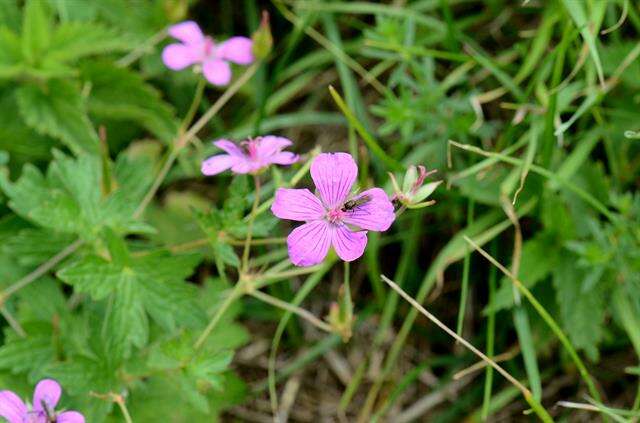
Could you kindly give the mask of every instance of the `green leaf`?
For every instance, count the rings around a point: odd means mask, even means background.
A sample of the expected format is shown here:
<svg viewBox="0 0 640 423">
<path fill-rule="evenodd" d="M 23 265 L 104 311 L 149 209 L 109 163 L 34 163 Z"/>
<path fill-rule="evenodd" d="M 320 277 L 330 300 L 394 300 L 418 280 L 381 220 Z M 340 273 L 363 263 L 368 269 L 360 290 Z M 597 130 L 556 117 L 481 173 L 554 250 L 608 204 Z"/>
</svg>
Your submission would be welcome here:
<svg viewBox="0 0 640 423">
<path fill-rule="evenodd" d="M 115 343 L 120 346 L 129 343 L 141 346 L 147 335 L 146 315 L 143 310 L 158 324 L 166 330 L 174 330 L 178 324 L 189 327 L 199 327 L 204 320 L 204 314 L 197 302 L 198 295 L 196 288 L 183 279 L 192 274 L 195 267 L 202 258 L 198 255 L 187 255 L 175 256 L 162 252 L 139 257 L 130 257 L 126 263 L 115 263 L 94 255 L 86 256 L 58 271 L 58 277 L 65 282 L 73 285 L 78 292 L 86 292 L 95 300 L 101 300 L 110 295 L 109 325 L 116 333 L 105 334 L 106 340 L 115 335 L 118 339 Z M 127 325 L 133 326 L 127 329 Z"/>
<path fill-rule="evenodd" d="M 0 369 L 7 369 L 14 373 L 21 373 L 36 370 L 40 368 L 53 359 L 54 355 L 53 345 L 50 325 L 27 325 L 25 329 L 29 335 L 25 338 L 21 338 L 9 332 L 4 344 L 0 349 Z"/>
<path fill-rule="evenodd" d="M 121 272 L 121 279 L 117 283 L 117 288 L 110 302 L 105 323 L 105 334 L 107 351 L 109 351 L 110 359 L 117 360 L 129 356 L 132 344 L 139 348 L 143 347 L 147 342 L 149 334 L 147 318 L 141 298 L 142 293 L 133 274 L 129 272 Z"/>
<path fill-rule="evenodd" d="M 18 76 L 23 68 L 22 63 L 22 57 L 20 41 L 19 37 L 13 32 L 7 28 L 0 26 L 0 79 L 5 78 L 14 78 Z"/>
<path fill-rule="evenodd" d="M 81 65 L 81 74 L 86 81 L 91 84 L 92 89 L 88 104 L 89 110 L 91 114 L 103 119 L 131 121 L 135 122 L 167 143 L 176 137 L 178 130 L 178 122 L 175 117 L 173 108 L 161 99 L 160 93 L 137 74 L 127 69 L 118 67 L 111 63 L 92 61 Z"/>
<path fill-rule="evenodd" d="M 116 189 L 107 195 L 102 194 L 102 164 L 99 158 L 91 155 L 83 154 L 75 159 L 54 151 L 55 160 L 50 164 L 46 177 L 34 166 L 30 164 L 25 165 L 21 177 L 15 182 L 10 182 L 5 175 L 0 173 L 0 187 L 10 199 L 9 206 L 20 216 L 42 227 L 65 233 L 73 233 L 85 239 L 94 239 L 100 235 L 103 228 L 109 227 L 118 233 L 138 233 L 149 232 L 150 228 L 146 225 L 133 219 L 132 215 L 149 185 L 152 174 L 148 160 L 134 160 L 122 155 L 118 158 L 114 171 Z"/>
<path fill-rule="evenodd" d="M 550 275 L 556 264 L 561 254 L 561 250 L 554 238 L 543 233 L 523 243 L 519 274 L 519 278 L 527 288 L 531 289 L 539 282 Z M 494 305 L 494 310 L 498 311 L 505 308 L 510 308 L 514 306 L 513 284 L 508 278 L 502 278 L 500 288 L 496 293 Z"/>
<path fill-rule="evenodd" d="M 5 26 L 9 28 L 13 31 L 18 32 L 20 28 L 21 14 L 16 0 L 0 0 L 0 27 Z"/>
<path fill-rule="evenodd" d="M 99 150 L 98 138 L 85 111 L 84 101 L 79 90 L 71 83 L 60 80 L 51 80 L 42 86 L 27 84 L 18 87 L 16 94 L 20 112 L 26 123 L 38 132 L 57 138 L 64 143 L 77 154 L 84 151 L 97 154 Z"/>
<path fill-rule="evenodd" d="M 30 63 L 34 63 L 45 51 L 50 44 L 52 28 L 52 18 L 46 2 L 41 0 L 28 0 L 24 8 L 22 34 L 22 49 L 24 56 L 28 59 Z"/>
<path fill-rule="evenodd" d="M 3 118 L 0 128 L 0 149 L 10 152 L 14 161 L 21 162 L 31 162 L 37 159 L 49 158 L 51 149 L 58 143 L 53 139 L 40 134 L 25 124 L 22 117 L 19 112 L 16 97 L 13 90 L 0 91 L 0 114 Z M 0 56 L 2 49 L 0 46 Z"/>
<path fill-rule="evenodd" d="M 602 339 L 606 306 L 608 301 L 608 284 L 604 281 L 599 283 L 586 294 L 582 292 L 583 281 L 589 273 L 576 266 L 576 258 L 566 252 L 560 256 L 562 259 L 555 268 L 553 272 L 553 283 L 556 290 L 557 302 L 560 308 L 561 320 L 564 328 L 575 347 L 583 349 L 592 360 L 596 360 L 599 353 L 597 346 Z"/>
<path fill-rule="evenodd" d="M 132 48 L 132 42 L 113 31 L 98 23 L 80 22 L 67 22 L 60 25 L 56 28 L 52 36 L 51 47 L 46 53 L 47 59 L 63 62 L 77 60 L 87 56 L 99 54 L 105 54 L 116 51 L 125 51 Z"/>
<path fill-rule="evenodd" d="M 8 238 L 0 247 L 4 253 L 12 256 L 21 266 L 35 266 L 47 260 L 72 243 L 76 238 L 67 234 L 54 232 L 38 229 L 25 229 Z"/>
</svg>

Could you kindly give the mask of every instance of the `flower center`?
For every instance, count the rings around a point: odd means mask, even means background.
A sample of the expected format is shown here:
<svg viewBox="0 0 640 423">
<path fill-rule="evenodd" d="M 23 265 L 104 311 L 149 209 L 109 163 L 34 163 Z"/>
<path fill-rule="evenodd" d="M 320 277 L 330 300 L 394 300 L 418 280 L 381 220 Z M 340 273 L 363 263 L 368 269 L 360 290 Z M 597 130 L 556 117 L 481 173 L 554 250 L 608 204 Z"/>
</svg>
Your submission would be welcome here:
<svg viewBox="0 0 640 423">
<path fill-rule="evenodd" d="M 257 138 L 255 139 L 250 139 L 241 143 L 250 159 L 253 160 L 257 160 L 258 158 L 258 153 L 259 139 Z"/>
<path fill-rule="evenodd" d="M 332 223 L 336 223 L 340 222 L 343 218 L 344 217 L 344 213 L 341 209 L 340 207 L 327 211 L 327 217 L 328 221 Z"/>
<path fill-rule="evenodd" d="M 214 55 L 215 49 L 215 44 L 212 38 L 207 36 L 204 41 L 203 46 L 203 54 L 205 59 L 210 57 Z"/>
</svg>

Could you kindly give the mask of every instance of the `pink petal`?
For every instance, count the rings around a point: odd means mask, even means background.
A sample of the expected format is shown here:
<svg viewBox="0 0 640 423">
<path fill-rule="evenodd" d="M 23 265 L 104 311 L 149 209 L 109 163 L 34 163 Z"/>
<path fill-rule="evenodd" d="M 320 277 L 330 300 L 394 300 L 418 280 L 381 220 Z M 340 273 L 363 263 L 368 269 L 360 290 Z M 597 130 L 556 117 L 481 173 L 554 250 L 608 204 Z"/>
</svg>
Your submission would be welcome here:
<svg viewBox="0 0 640 423">
<path fill-rule="evenodd" d="M 325 213 L 325 211 L 320 200 L 307 189 L 295 189 L 279 188 L 275 194 L 275 199 L 271 207 L 272 212 L 277 218 L 299 221 L 309 221 L 322 219 Z"/>
<path fill-rule="evenodd" d="M 338 256 L 343 260 L 349 262 L 361 257 L 364 252 L 367 242 L 367 238 L 366 231 L 352 231 L 345 225 L 334 226 L 332 233 L 332 244 Z"/>
<path fill-rule="evenodd" d="M 85 423 L 85 419 L 83 415 L 76 411 L 68 411 L 61 413 L 57 416 L 56 423 Z"/>
<path fill-rule="evenodd" d="M 278 153 L 285 148 L 293 144 L 292 141 L 284 137 L 268 135 L 268 136 L 259 137 L 257 147 L 257 152 L 260 157 L 264 157 L 273 155 Z"/>
<path fill-rule="evenodd" d="M 365 195 L 371 199 L 365 203 L 359 205 L 352 210 L 345 212 L 344 222 L 358 227 L 364 229 L 378 231 L 386 231 L 391 225 L 395 219 L 395 214 L 394 207 L 387 195 L 381 188 L 372 188 L 359 194 L 355 199 L 362 199 Z"/>
<path fill-rule="evenodd" d="M 229 64 L 222 60 L 218 60 L 214 59 L 212 60 L 208 60 L 203 63 L 203 73 L 206 79 L 211 83 L 218 86 L 222 86 L 226 85 L 230 82 L 231 78 L 231 69 Z"/>
<path fill-rule="evenodd" d="M 299 266 L 311 266 L 319 263 L 323 261 L 327 254 L 331 243 L 331 234 L 328 222 L 323 220 L 317 220 L 302 225 L 294 229 L 287 238 L 289 256 L 294 265 Z"/>
<path fill-rule="evenodd" d="M 244 156 L 244 154 L 240 148 L 233 142 L 226 139 L 221 139 L 213 142 L 213 144 L 217 147 L 223 150 L 230 155 L 235 156 Z"/>
<path fill-rule="evenodd" d="M 342 204 L 346 199 L 357 177 L 358 169 L 356 164 L 351 155 L 344 153 L 324 153 L 317 156 L 312 163 L 310 171 L 313 180 L 327 208 L 334 208 Z"/>
<path fill-rule="evenodd" d="M 0 391 L 0 416 L 6 419 L 10 423 L 23 423 L 25 417 L 28 411 L 24 402 L 14 393 L 5 389 L 4 391 Z"/>
<path fill-rule="evenodd" d="M 230 168 L 236 164 L 238 158 L 225 154 L 213 156 L 203 162 L 201 166 L 201 170 L 203 174 L 208 176 L 215 175 L 224 171 Z"/>
<path fill-rule="evenodd" d="M 170 44 L 163 49 L 162 56 L 162 61 L 167 67 L 173 70 L 181 70 L 197 62 L 197 55 L 189 46 L 182 44 Z"/>
<path fill-rule="evenodd" d="M 237 64 L 246 65 L 250 64 L 254 61 L 253 50 L 253 44 L 252 40 L 246 37 L 233 37 L 220 44 L 217 50 L 217 57 L 220 59 L 227 60 Z"/>
<path fill-rule="evenodd" d="M 192 45 L 201 43 L 204 39 L 204 36 L 198 25 L 193 21 L 187 21 L 171 26 L 168 30 L 169 35 L 187 44 L 192 44 Z"/>
<path fill-rule="evenodd" d="M 53 411 L 59 400 L 61 395 L 61 387 L 57 381 L 50 379 L 44 379 L 37 384 L 34 391 L 33 400 L 33 410 L 39 412 L 48 410 Z"/>
<path fill-rule="evenodd" d="M 264 167 L 265 165 L 259 162 L 250 160 L 244 156 L 238 158 L 235 164 L 231 168 L 232 172 L 239 174 L 255 173 Z"/>
<path fill-rule="evenodd" d="M 281 152 L 274 155 L 269 158 L 269 162 L 272 163 L 282 165 L 289 165 L 295 163 L 299 160 L 299 155 L 291 152 Z"/>
</svg>

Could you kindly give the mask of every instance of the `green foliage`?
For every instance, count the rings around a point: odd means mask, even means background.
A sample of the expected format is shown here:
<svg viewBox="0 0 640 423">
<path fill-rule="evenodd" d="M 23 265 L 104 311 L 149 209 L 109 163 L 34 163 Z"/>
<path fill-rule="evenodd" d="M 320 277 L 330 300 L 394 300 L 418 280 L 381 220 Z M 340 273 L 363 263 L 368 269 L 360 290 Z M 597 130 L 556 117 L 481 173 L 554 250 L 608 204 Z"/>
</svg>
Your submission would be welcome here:
<svg viewBox="0 0 640 423">
<path fill-rule="evenodd" d="M 558 401 L 578 401 L 586 394 L 634 411 L 606 410 L 617 417 L 633 418 L 640 408 L 636 383 L 640 353 L 640 230 L 638 90 L 640 13 L 634 1 L 432 1 L 380 2 L 314 1 L 276 2 L 270 11 L 273 37 L 264 25 L 254 39 L 269 47 L 251 80 L 229 99 L 218 86 L 203 85 L 199 67 L 179 72 L 167 71 L 159 53 L 170 41 L 165 29 L 173 23 L 192 18 L 218 41 L 259 28 L 261 3 L 243 1 L 241 13 L 224 2 L 211 13 L 209 2 L 178 0 L 0 0 L 0 389 L 10 389 L 27 399 L 40 378 L 56 378 L 64 388 L 60 408 L 81 410 L 88 422 L 123 422 L 123 412 L 113 401 L 121 398 L 134 422 L 193 422 L 227 421 L 266 403 L 264 362 L 271 351 L 277 383 L 291 377 L 282 397 L 298 389 L 289 419 L 319 420 L 315 410 L 340 410 L 335 418 L 352 421 L 477 421 L 481 406 L 484 420 L 519 420 L 526 405 L 497 373 L 488 372 L 482 396 L 479 377 L 457 389 L 457 401 L 434 404 L 424 415 L 414 416 L 422 375 L 435 374 L 434 394 L 447 399 L 451 376 L 477 361 L 423 322 L 414 326 L 418 313 L 381 285 L 380 274 L 392 276 L 407 292 L 447 324 L 459 313 L 460 333 L 492 355 L 518 352 L 499 364 L 536 395 L 557 421 L 595 419 L 595 415 L 572 414 L 552 405 Z M 345 295 L 343 267 L 295 268 L 287 259 L 288 223 L 278 222 L 268 210 L 277 187 L 312 187 L 306 166 L 316 146 L 325 151 L 350 151 L 357 156 L 360 189 L 377 186 L 407 197 L 397 202 L 397 218 L 387 234 L 368 233 L 366 256 L 350 265 L 350 296 Z M 215 150 L 209 140 L 269 134 L 290 136 L 301 163 L 258 174 L 261 190 L 257 217 L 249 224 L 255 193 L 250 175 L 201 177 L 200 162 Z M 355 316 L 350 343 L 294 320 L 275 325 L 283 313 L 272 305 L 291 300 L 321 319 L 331 314 L 331 303 L 346 299 Z M 469 236 L 515 275 L 533 296 L 514 295 L 513 281 L 471 249 L 462 236 Z M 175 142 L 216 103 L 216 112 L 180 150 Z M 419 165 L 439 171 L 415 193 Z M 466 205 L 475 202 L 474 219 L 466 220 Z M 244 242 L 249 237 L 254 241 L 244 263 Z M 387 177 L 405 175 L 401 185 Z M 264 351 L 275 332 L 274 349 Z M 239 404 L 232 417 L 224 412 Z M 562 390 L 548 389 L 560 380 Z"/>
</svg>

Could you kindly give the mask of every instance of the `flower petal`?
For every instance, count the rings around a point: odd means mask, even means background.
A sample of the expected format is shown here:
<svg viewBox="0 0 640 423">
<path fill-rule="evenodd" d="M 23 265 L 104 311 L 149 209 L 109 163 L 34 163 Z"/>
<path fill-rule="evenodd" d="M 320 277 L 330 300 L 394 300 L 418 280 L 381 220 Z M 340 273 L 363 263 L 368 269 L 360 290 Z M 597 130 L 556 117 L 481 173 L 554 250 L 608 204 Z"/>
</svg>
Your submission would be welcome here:
<svg viewBox="0 0 640 423">
<path fill-rule="evenodd" d="M 272 212 L 277 218 L 299 221 L 309 221 L 322 219 L 325 213 L 325 210 L 320 200 L 307 189 L 295 189 L 279 188 L 275 194 L 275 199 L 271 207 Z"/>
<path fill-rule="evenodd" d="M 10 423 L 23 423 L 25 417 L 28 411 L 24 402 L 14 393 L 5 389 L 4 391 L 0 391 L 0 416 L 6 419 Z"/>
<path fill-rule="evenodd" d="M 85 423 L 85 419 L 83 415 L 76 411 L 66 411 L 59 414 L 56 419 L 56 423 Z"/>
<path fill-rule="evenodd" d="M 231 78 L 231 70 L 230 65 L 226 62 L 222 60 L 212 59 L 214 60 L 206 60 L 203 64 L 203 73 L 206 79 L 211 83 L 218 86 L 222 86 L 226 85 L 230 82 Z"/>
<path fill-rule="evenodd" d="M 349 224 L 354 225 L 362 229 L 377 231 L 386 231 L 391 225 L 395 219 L 395 214 L 394 207 L 384 190 L 380 188 L 374 188 L 361 192 L 355 199 L 357 200 L 367 196 L 369 200 L 346 212 L 343 221 Z"/>
<path fill-rule="evenodd" d="M 289 165 L 295 163 L 299 160 L 299 155 L 291 152 L 280 152 L 270 157 L 269 160 L 272 163 L 282 165 Z"/>
<path fill-rule="evenodd" d="M 292 141 L 284 137 L 283 137 L 269 135 L 258 138 L 257 150 L 259 157 L 265 157 L 277 154 L 278 153 L 285 148 L 293 144 Z"/>
<path fill-rule="evenodd" d="M 232 37 L 219 45 L 217 51 L 217 57 L 220 59 L 227 60 L 237 64 L 246 65 L 250 64 L 254 61 L 253 48 L 253 44 L 252 40 L 246 37 Z"/>
<path fill-rule="evenodd" d="M 299 266 L 311 266 L 319 263 L 323 261 L 327 254 L 331 243 L 331 234 L 328 222 L 321 220 L 317 220 L 312 222 L 306 223 L 294 229 L 287 238 L 289 256 L 294 265 Z"/>
<path fill-rule="evenodd" d="M 199 27 L 196 22 L 192 21 L 186 21 L 169 27 L 168 32 L 169 35 L 187 44 L 197 44 L 201 43 L 204 39 L 204 35 Z"/>
<path fill-rule="evenodd" d="M 310 173 L 324 203 L 327 208 L 334 208 L 342 204 L 347 197 L 357 177 L 358 169 L 356 164 L 351 155 L 344 153 L 324 153 L 317 156 L 311 165 Z"/>
<path fill-rule="evenodd" d="M 209 176 L 218 174 L 230 168 L 236 164 L 238 160 L 238 158 L 230 155 L 224 154 L 213 156 L 204 161 L 201 166 L 201 170 L 203 174 Z"/>
<path fill-rule="evenodd" d="M 53 411 L 59 400 L 61 395 L 61 387 L 57 381 L 50 379 L 44 379 L 37 384 L 34 391 L 33 400 L 33 410 L 37 412 L 48 411 L 46 410 Z"/>
<path fill-rule="evenodd" d="M 239 174 L 244 174 L 257 172 L 266 166 L 260 162 L 256 161 L 252 161 L 245 157 L 242 157 L 237 159 L 236 163 L 231 168 L 232 172 Z"/>
<path fill-rule="evenodd" d="M 367 242 L 367 238 L 366 231 L 352 231 L 345 225 L 334 226 L 332 233 L 332 245 L 339 257 L 343 260 L 349 262 L 361 257 L 364 252 Z"/>
<path fill-rule="evenodd" d="M 240 148 L 236 144 L 229 140 L 225 139 L 220 139 L 213 142 L 215 146 L 223 150 L 230 155 L 235 156 L 244 156 L 244 154 Z"/>
<path fill-rule="evenodd" d="M 170 69 L 178 71 L 192 65 L 197 62 L 197 56 L 189 46 L 182 44 L 170 44 L 163 49 L 162 56 L 162 61 Z"/>
</svg>

